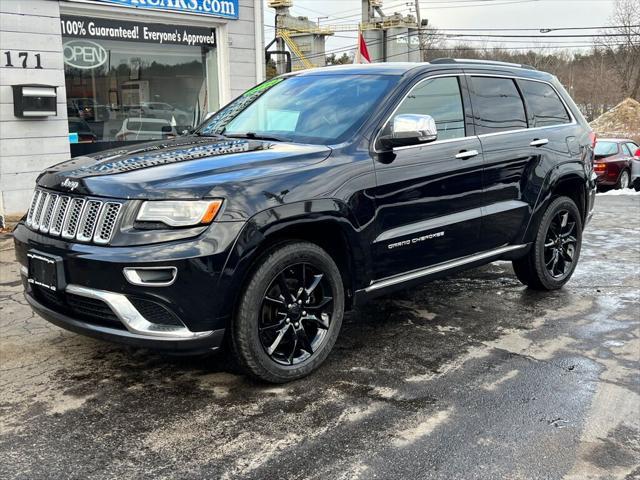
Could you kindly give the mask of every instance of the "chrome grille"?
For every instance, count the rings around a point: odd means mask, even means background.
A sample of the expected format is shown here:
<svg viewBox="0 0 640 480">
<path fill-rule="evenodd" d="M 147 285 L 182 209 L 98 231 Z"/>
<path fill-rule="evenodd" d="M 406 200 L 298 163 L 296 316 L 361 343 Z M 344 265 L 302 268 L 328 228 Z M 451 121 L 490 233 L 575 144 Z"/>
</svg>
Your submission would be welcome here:
<svg viewBox="0 0 640 480">
<path fill-rule="evenodd" d="M 102 202 L 91 200 L 86 202 L 79 224 L 78 232 L 76 238 L 80 241 L 86 242 L 92 239 L 98 217 L 102 206 Z"/>
<path fill-rule="evenodd" d="M 49 231 L 50 234 L 54 236 L 58 236 L 61 234 L 64 220 L 66 215 L 71 198 L 67 196 L 61 197 L 60 198 L 57 205 L 52 214 L 52 222 Z"/>
<path fill-rule="evenodd" d="M 51 236 L 77 240 L 83 242 L 88 242 L 92 241 L 98 244 L 108 244 L 113 237 L 123 204 L 116 202 L 104 202 L 100 200 L 68 196 L 39 189 L 35 190 L 26 221 L 26 226 L 35 231 L 46 233 Z"/>
<path fill-rule="evenodd" d="M 120 212 L 122 205 L 118 203 L 105 203 L 96 228 L 94 238 L 94 242 L 100 244 L 106 244 L 111 240 L 116 222 Z"/>
<path fill-rule="evenodd" d="M 40 217 L 41 217 L 44 205 L 48 196 L 46 193 L 42 192 L 39 197 L 34 210 L 32 222 L 32 226 L 34 230 L 38 230 L 40 223 Z"/>
<path fill-rule="evenodd" d="M 29 210 L 26 221 L 26 225 L 29 226 L 33 223 L 32 222 L 36 208 L 36 206 L 38 203 L 41 193 L 41 191 L 37 190 L 35 190 L 32 198 Z"/>
<path fill-rule="evenodd" d="M 76 235 L 79 222 L 85 202 L 85 199 L 81 198 L 74 198 L 71 202 L 68 215 L 65 221 L 62 232 L 62 238 L 73 239 Z"/>
<path fill-rule="evenodd" d="M 57 204 L 60 195 L 54 194 L 50 194 L 46 204 L 46 209 L 43 210 L 43 216 L 42 214 L 43 219 L 40 225 L 40 231 L 46 234 L 49 230 L 53 211 Z"/>
</svg>

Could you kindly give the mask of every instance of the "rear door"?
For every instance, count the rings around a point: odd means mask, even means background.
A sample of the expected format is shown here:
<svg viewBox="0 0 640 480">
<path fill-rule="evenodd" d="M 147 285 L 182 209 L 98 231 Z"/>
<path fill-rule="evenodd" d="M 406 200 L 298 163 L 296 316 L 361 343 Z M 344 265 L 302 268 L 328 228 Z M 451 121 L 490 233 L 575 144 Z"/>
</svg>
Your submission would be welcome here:
<svg viewBox="0 0 640 480">
<path fill-rule="evenodd" d="M 438 139 L 431 143 L 393 149 L 395 158 L 388 163 L 375 162 L 377 184 L 375 191 L 377 237 L 372 246 L 375 279 L 381 279 L 467 255 L 476 252 L 481 221 L 482 171 L 482 155 L 480 142 L 474 134 L 466 79 L 463 75 L 451 74 L 425 78 L 418 81 L 410 90 L 383 127 L 382 132 L 389 129 L 394 117 L 399 114 L 428 114 L 435 119 L 438 131 Z"/>
<path fill-rule="evenodd" d="M 554 125 L 571 121 L 555 90 L 549 84 L 506 76 L 475 74 L 471 77 L 472 101 L 477 133 L 482 144 L 484 159 L 483 186 L 484 190 L 481 241 L 483 249 L 487 250 L 510 244 L 517 244 L 521 239 L 536 203 L 541 185 L 540 172 L 546 171 L 562 154 L 570 157 L 567 137 L 571 133 L 558 130 Z M 548 100 L 547 95 L 553 95 L 554 100 Z M 560 106 L 561 111 L 557 111 L 556 106 Z"/>
<path fill-rule="evenodd" d="M 515 234 L 526 220 L 529 212 L 529 204 L 523 200 L 522 181 L 526 174 L 526 169 L 535 163 L 531 142 L 525 106 L 514 79 L 496 76 L 482 75 L 471 75 L 470 81 L 476 132 L 482 145 L 484 159 L 483 186 L 484 190 L 482 231 L 480 240 L 483 250 L 489 250 L 512 242 Z"/>
</svg>

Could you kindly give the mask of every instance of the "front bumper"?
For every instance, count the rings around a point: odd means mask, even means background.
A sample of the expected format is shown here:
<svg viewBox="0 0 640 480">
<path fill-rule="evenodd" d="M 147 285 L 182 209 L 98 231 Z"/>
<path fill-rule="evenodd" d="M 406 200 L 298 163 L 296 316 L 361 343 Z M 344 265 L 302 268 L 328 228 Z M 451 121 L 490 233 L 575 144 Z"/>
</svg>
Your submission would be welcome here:
<svg viewBox="0 0 640 480">
<path fill-rule="evenodd" d="M 14 232 L 17 259 L 21 266 L 26 297 L 35 311 L 50 322 L 73 331 L 121 343 L 162 350 L 192 352 L 219 348 L 229 316 L 222 306 L 227 295 L 218 284 L 232 245 L 243 224 L 230 222 L 217 225 L 196 238 L 159 244 L 127 247 L 111 247 L 69 242 L 32 231 L 20 223 Z M 64 277 L 59 290 L 54 292 L 28 282 L 27 277 L 28 253 L 33 250 L 61 258 Z M 126 278 L 125 273 L 127 268 L 169 267 L 178 273 L 171 284 L 152 286 L 135 284 Z"/>
<path fill-rule="evenodd" d="M 151 336 L 96 324 L 72 318 L 45 306 L 37 301 L 30 292 L 25 292 L 25 297 L 32 308 L 36 313 L 49 322 L 67 330 L 95 338 L 121 344 L 178 354 L 195 354 L 209 352 L 219 349 L 223 342 L 225 329 L 221 329 L 205 332 L 199 332 L 190 338 L 172 338 Z"/>
</svg>

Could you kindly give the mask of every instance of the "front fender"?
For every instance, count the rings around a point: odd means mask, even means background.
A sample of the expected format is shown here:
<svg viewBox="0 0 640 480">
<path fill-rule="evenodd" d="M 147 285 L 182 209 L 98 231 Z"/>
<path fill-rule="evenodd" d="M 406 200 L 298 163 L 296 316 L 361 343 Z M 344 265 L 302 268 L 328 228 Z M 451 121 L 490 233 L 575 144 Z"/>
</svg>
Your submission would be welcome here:
<svg viewBox="0 0 640 480">
<path fill-rule="evenodd" d="M 309 240 L 306 232 L 312 231 L 317 235 L 325 235 L 316 242 L 329 241 L 326 235 L 331 235 L 338 230 L 341 235 L 341 241 L 347 250 L 345 258 L 348 259 L 348 274 L 354 291 L 359 288 L 366 278 L 370 278 L 371 260 L 369 249 L 365 248 L 367 229 L 361 228 L 351 210 L 345 203 L 335 199 L 319 199 L 292 203 L 268 209 L 257 214 L 247 221 L 230 252 L 218 282 L 217 291 L 225 292 L 220 311 L 226 318 L 230 318 L 243 287 L 257 260 L 269 247 L 288 238 L 301 238 Z"/>
</svg>

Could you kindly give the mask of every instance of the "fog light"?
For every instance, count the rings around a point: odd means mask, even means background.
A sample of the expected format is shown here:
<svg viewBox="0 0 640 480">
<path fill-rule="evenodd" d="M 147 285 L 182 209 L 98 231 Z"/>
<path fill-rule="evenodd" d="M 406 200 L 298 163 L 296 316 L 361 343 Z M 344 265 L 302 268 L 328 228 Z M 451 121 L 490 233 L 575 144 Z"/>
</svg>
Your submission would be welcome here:
<svg viewBox="0 0 640 480">
<path fill-rule="evenodd" d="M 140 286 L 163 287 L 173 284 L 177 276 L 177 267 L 127 267 L 123 269 L 124 275 L 128 282 L 134 285 Z"/>
</svg>

